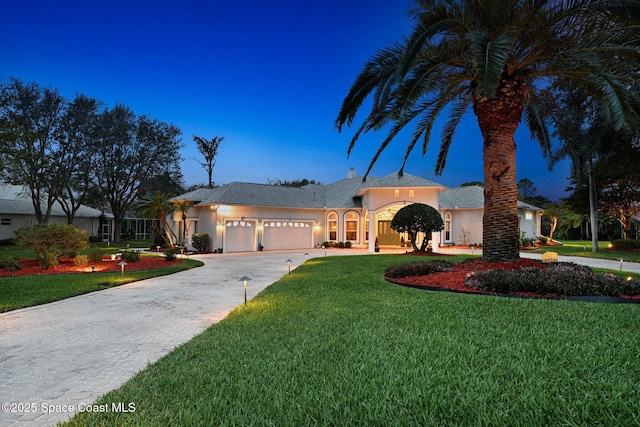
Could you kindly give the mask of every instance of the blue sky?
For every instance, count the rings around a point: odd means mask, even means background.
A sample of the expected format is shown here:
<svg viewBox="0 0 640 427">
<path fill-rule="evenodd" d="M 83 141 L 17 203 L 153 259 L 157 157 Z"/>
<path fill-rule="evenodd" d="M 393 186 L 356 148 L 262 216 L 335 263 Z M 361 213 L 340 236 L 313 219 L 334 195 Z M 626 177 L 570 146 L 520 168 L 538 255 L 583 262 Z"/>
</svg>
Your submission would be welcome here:
<svg viewBox="0 0 640 427">
<path fill-rule="evenodd" d="M 88 1 L 2 0 L 0 18 L 0 80 L 14 77 L 57 88 L 69 99 L 79 92 L 98 99 L 110 107 L 120 102 L 135 111 L 178 126 L 183 131 L 182 170 L 187 184 L 204 183 L 208 177 L 196 160 L 200 156 L 191 135 L 205 137 L 224 136 L 214 171 L 214 181 L 218 184 L 240 181 L 265 183 L 270 180 L 314 179 L 327 184 L 344 178 L 350 166 L 363 174 L 385 133 L 371 134 L 361 138 L 348 159 L 347 152 L 354 128 L 338 133 L 333 125 L 343 99 L 367 58 L 409 32 L 411 24 L 405 13 L 410 1 L 354 0 L 309 2 L 304 0 L 240 1 L 196 0 L 164 1 Z M 412 154 L 405 171 L 453 187 L 469 181 L 482 181 L 482 142 L 474 115 L 468 115 L 457 131 L 444 175 L 436 177 L 433 172 L 439 144 L 437 131 L 425 158 L 418 149 Z M 531 142 L 523 125 L 516 134 L 518 177 L 534 180 L 539 194 L 555 199 L 564 195 L 570 165 L 566 160 L 549 172 L 538 145 Z M 386 150 L 371 173 L 382 177 L 400 168 L 408 138 L 401 134 Z"/>
</svg>

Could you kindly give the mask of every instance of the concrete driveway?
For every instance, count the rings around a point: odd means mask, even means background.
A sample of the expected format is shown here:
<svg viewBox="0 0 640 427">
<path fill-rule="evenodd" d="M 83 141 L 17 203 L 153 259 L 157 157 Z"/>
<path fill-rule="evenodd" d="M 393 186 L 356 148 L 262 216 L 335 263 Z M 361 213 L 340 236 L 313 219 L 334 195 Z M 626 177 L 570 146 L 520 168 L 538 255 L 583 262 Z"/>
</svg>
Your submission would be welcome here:
<svg viewBox="0 0 640 427">
<path fill-rule="evenodd" d="M 85 405 L 91 404 L 100 396 L 120 386 L 138 372 L 227 315 L 231 310 L 244 302 L 243 283 L 238 280 L 245 275 L 253 279 L 247 283 L 249 300 L 288 272 L 288 258 L 292 269 L 305 262 L 307 251 L 310 258 L 325 255 L 324 250 L 307 250 L 192 256 L 205 262 L 205 266 L 171 275 L 142 281 L 43 305 L 0 314 L 0 405 L 0 425 L 33 426 L 53 425 L 57 422 L 66 420 Z M 355 254 L 361 251 L 330 250 L 328 255 Z"/>
</svg>

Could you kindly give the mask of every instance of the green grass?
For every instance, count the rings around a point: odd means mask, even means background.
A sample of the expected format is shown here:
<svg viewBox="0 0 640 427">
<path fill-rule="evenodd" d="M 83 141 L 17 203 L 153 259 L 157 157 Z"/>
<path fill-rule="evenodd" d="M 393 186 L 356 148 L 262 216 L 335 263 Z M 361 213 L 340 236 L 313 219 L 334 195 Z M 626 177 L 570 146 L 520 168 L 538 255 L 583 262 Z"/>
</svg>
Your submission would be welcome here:
<svg viewBox="0 0 640 427">
<path fill-rule="evenodd" d="M 135 413 L 81 413 L 67 425 L 76 426 L 261 425 L 287 426 L 346 425 L 530 426 L 535 425 L 638 425 L 640 421 L 640 334 L 640 306 L 541 300 L 528 300 L 434 292 L 400 287 L 382 281 L 383 268 L 395 263 L 416 261 L 414 257 L 384 255 L 318 258 L 310 260 L 261 293 L 246 306 L 239 307 L 226 318 L 135 376 L 124 386 L 102 397 L 97 403 L 109 405 L 120 402 L 135 404 Z"/>
<path fill-rule="evenodd" d="M 150 270 L 142 271 L 126 272 L 123 279 L 120 273 L 61 274 L 36 276 L 0 277 L 0 312 L 4 312 L 51 302 L 140 280 L 170 274 L 203 265 L 200 261 L 183 259 L 181 264 Z"/>
<path fill-rule="evenodd" d="M 548 246 L 542 247 L 536 250 L 526 251 L 533 253 L 543 253 L 551 251 L 556 252 L 560 255 L 587 257 L 603 259 L 618 260 L 622 257 L 625 261 L 640 262 L 640 252 L 614 251 L 608 249 L 609 241 L 599 241 L 598 247 L 600 251 L 596 253 L 591 251 L 592 244 L 591 241 L 562 241 L 563 245 L 561 246 Z"/>
</svg>

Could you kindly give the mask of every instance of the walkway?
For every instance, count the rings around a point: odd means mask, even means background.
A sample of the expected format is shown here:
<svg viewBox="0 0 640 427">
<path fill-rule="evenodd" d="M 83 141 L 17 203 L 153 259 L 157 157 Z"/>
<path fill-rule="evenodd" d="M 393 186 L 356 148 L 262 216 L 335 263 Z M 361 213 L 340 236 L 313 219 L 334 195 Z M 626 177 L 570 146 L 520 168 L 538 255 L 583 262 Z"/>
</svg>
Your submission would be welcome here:
<svg viewBox="0 0 640 427">
<path fill-rule="evenodd" d="M 0 314 L 0 404 L 9 403 L 0 410 L 0 426 L 47 426 L 65 420 L 109 391 L 119 387 L 139 371 L 221 319 L 244 301 L 243 286 L 239 278 L 246 275 L 253 279 L 247 283 L 249 300 L 288 272 L 288 258 L 293 269 L 305 261 L 305 250 L 198 256 L 192 258 L 204 260 L 205 266 L 168 276 L 146 280 L 45 305 Z M 572 257 L 571 261 L 618 270 L 620 262 Z M 360 250 L 328 250 L 327 255 L 350 255 L 367 253 Z M 623 270 L 640 272 L 640 264 L 624 262 Z M 308 250 L 309 258 L 325 256 L 325 250 Z M 532 253 L 522 256 L 535 257 Z"/>
</svg>

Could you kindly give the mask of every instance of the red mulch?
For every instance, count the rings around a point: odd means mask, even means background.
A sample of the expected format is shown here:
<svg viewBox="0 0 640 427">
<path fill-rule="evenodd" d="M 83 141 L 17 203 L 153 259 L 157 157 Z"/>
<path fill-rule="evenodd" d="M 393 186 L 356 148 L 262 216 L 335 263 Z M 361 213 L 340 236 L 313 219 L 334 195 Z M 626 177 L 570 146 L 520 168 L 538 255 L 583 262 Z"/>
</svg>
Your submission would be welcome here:
<svg viewBox="0 0 640 427">
<path fill-rule="evenodd" d="M 468 273 L 473 272 L 485 271 L 491 269 L 516 269 L 520 267 L 533 267 L 546 268 L 546 265 L 538 261 L 526 258 L 522 258 L 517 262 L 513 263 L 499 262 L 486 262 L 479 258 L 473 258 L 457 264 L 448 272 L 443 272 L 422 276 L 409 276 L 397 279 L 393 279 L 393 281 L 414 286 L 436 287 L 459 291 L 481 293 L 485 292 L 467 287 L 464 283 L 464 279 Z"/>
<path fill-rule="evenodd" d="M 435 273 L 430 275 L 418 276 L 409 276 L 402 278 L 395 278 L 391 281 L 398 283 L 408 285 L 414 287 L 421 287 L 438 288 L 453 291 L 472 293 L 487 293 L 486 291 L 478 290 L 468 287 L 464 283 L 464 279 L 468 273 L 473 272 L 485 271 L 491 269 L 516 269 L 520 267 L 526 268 L 528 267 L 547 268 L 547 266 L 539 261 L 531 259 L 522 258 L 517 262 L 512 263 L 500 262 L 486 262 L 479 258 L 472 258 L 457 264 L 448 272 Z M 546 298 L 560 296 L 555 294 L 546 294 L 524 293 L 514 293 L 513 296 L 542 297 Z M 623 296 L 622 299 L 633 300 L 640 300 L 640 296 Z"/>
<path fill-rule="evenodd" d="M 10 271 L 6 269 L 0 269 L 0 277 L 28 276 L 35 275 L 67 274 L 76 273 L 91 273 L 91 264 L 83 267 L 74 265 L 73 258 L 62 258 L 59 266 L 51 269 L 42 270 L 38 263 L 38 259 L 22 259 L 19 261 L 23 268 L 14 271 Z M 140 257 L 139 261 L 128 263 L 125 267 L 125 272 L 155 269 L 168 266 L 179 264 L 181 260 L 168 261 L 163 257 L 146 257 Z M 120 260 L 115 260 L 105 257 L 102 262 L 95 263 L 95 272 L 121 272 Z"/>
</svg>

